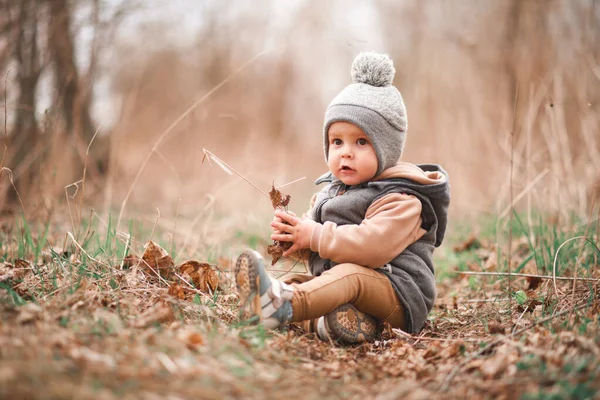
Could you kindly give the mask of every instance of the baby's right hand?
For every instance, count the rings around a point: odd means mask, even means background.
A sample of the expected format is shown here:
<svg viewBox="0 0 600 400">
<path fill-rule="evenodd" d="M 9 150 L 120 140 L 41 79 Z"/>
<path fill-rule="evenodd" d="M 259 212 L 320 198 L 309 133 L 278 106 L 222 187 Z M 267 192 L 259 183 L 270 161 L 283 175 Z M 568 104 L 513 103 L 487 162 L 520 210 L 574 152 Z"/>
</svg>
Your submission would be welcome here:
<svg viewBox="0 0 600 400">
<path fill-rule="evenodd" d="M 283 223 L 283 221 L 280 217 L 274 216 L 273 219 L 274 222 Z M 274 234 L 281 234 L 282 232 L 280 230 L 273 228 L 272 227 Z M 293 212 L 291 211 L 287 211 L 285 212 L 293 216 L 295 216 L 297 215 Z"/>
</svg>

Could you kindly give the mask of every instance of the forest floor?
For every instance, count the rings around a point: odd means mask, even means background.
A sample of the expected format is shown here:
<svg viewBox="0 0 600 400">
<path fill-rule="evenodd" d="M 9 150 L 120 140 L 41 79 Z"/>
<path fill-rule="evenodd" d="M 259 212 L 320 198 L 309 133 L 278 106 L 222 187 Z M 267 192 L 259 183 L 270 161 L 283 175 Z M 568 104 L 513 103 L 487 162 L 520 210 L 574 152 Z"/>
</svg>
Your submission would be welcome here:
<svg viewBox="0 0 600 400">
<path fill-rule="evenodd" d="M 436 252 L 438 297 L 424 329 L 414 336 L 388 327 L 375 343 L 347 346 L 326 342 L 292 328 L 272 332 L 240 322 L 238 299 L 231 277 L 234 261 L 219 254 L 198 252 L 195 262 L 174 261 L 170 253 L 155 245 L 144 246 L 154 234 L 124 238 L 109 226 L 102 235 L 97 227 L 79 235 L 54 234 L 48 226 L 37 228 L 18 221 L 3 227 L 0 236 L 3 261 L 0 265 L 0 398 L 15 399 L 53 398 L 102 399 L 125 398 L 155 399 L 220 398 L 374 398 L 381 399 L 464 398 L 581 399 L 594 397 L 600 387 L 600 345 L 598 289 L 599 223 L 563 223 L 543 220 L 526 227 L 516 215 L 512 220 L 451 228 L 445 244 Z M 280 260 L 271 272 L 278 275 L 295 266 Z M 248 241 L 244 243 L 264 252 L 267 243 Z M 156 240 L 165 249 L 170 245 Z"/>
</svg>

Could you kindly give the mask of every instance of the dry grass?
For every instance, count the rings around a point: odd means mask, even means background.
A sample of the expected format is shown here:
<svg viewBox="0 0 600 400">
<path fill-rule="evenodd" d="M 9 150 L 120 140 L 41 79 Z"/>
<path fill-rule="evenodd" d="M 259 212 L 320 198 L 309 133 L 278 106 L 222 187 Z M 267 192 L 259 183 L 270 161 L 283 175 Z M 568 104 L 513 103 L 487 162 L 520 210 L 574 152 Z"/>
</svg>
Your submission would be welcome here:
<svg viewBox="0 0 600 400">
<path fill-rule="evenodd" d="M 308 398 L 426 398 L 489 397 L 512 398 L 519 395 L 583 398 L 599 388 L 595 378 L 600 371 L 598 331 L 598 249 L 557 238 L 557 245 L 565 244 L 559 255 L 559 276 L 586 276 L 587 280 L 556 281 L 556 291 L 550 279 L 539 281 L 530 277 L 513 277 L 513 291 L 507 292 L 506 280 L 484 275 L 468 276 L 454 273 L 466 268 L 470 271 L 506 271 L 507 254 L 512 254 L 513 270 L 523 263 L 523 271 L 535 276 L 533 262 L 527 261 L 532 250 L 526 237 L 518 236 L 510 249 L 481 234 L 468 239 L 454 231 L 445 250 L 438 255 L 439 296 L 426 328 L 415 337 L 396 330 L 386 330 L 381 341 L 360 346 L 342 347 L 319 340 L 296 329 L 267 333 L 259 326 L 246 326 L 238 320 L 237 295 L 231 280 L 232 261 L 229 255 L 248 243 L 248 238 L 221 237 L 222 244 L 232 250 L 213 253 L 207 247 L 195 254 L 200 261 L 211 260 L 214 269 L 220 273 L 219 288 L 215 293 L 192 289 L 177 276 L 157 279 L 155 271 L 121 262 L 124 239 L 109 234 L 97 225 L 86 242 L 76 243 L 71 236 L 65 250 L 40 244 L 44 237 L 28 236 L 33 227 L 21 226 L 22 242 L 10 231 L 2 235 L 2 249 L 13 262 L 0 264 L 0 365 L 0 395 L 9 398 L 114 398 L 201 397 L 279 398 L 301 394 Z M 159 226 L 154 233 L 133 232 L 129 253 L 141 257 L 143 235 L 167 239 Z M 64 242 L 51 229 L 45 238 L 48 243 Z M 593 243 L 600 239 L 597 228 L 585 233 Z M 550 231 L 543 231 L 541 245 L 554 234 Z M 273 271 L 288 269 L 291 264 L 276 265 Z M 545 248 L 535 245 L 537 253 L 545 253 Z M 258 243 L 258 248 L 264 251 L 268 243 Z"/>
</svg>

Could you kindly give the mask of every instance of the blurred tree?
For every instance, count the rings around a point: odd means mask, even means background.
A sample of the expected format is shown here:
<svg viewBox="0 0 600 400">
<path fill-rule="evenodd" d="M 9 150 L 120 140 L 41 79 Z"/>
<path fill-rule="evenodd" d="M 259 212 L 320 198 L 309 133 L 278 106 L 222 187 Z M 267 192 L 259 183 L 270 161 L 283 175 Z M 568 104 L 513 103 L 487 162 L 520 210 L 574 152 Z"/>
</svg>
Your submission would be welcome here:
<svg viewBox="0 0 600 400">
<path fill-rule="evenodd" d="M 124 17 L 139 6 L 138 1 L 106 2 L 99 0 L 0 0 L 0 71 L 4 90 L 4 82 L 8 81 L 8 96 L 15 102 L 12 107 L 8 102 L 8 153 L 4 164 L 12 170 L 15 182 L 23 198 L 35 179 L 39 181 L 42 162 L 47 159 L 53 150 L 61 153 L 60 159 L 71 171 L 65 175 L 64 182 L 80 175 L 85 158 L 86 148 L 96 130 L 90 112 L 99 61 L 98 53 L 113 37 L 117 27 Z M 76 43 L 85 28 L 90 45 L 78 53 Z M 50 99 L 51 105 L 47 111 L 40 110 L 40 95 Z M 86 61 L 86 68 L 76 61 L 78 56 Z M 105 8 L 112 8 L 102 20 L 101 15 Z M 96 169 L 93 163 L 89 167 L 92 173 Z M 81 25 L 75 26 L 75 16 Z M 12 94 L 12 88 L 18 89 L 18 93 Z M 6 181 L 1 183 L 6 190 Z M 50 174 L 57 174 L 55 169 Z M 63 181 L 58 186 L 65 186 Z"/>
<path fill-rule="evenodd" d="M 4 16 L 0 21 L 0 33 L 3 46 L 0 61 L 0 70 L 4 71 L 12 60 L 15 67 L 15 79 L 18 89 L 17 104 L 14 108 L 14 121 L 12 125 L 10 146 L 12 151 L 11 162 L 13 169 L 16 165 L 26 162 L 33 165 L 33 160 L 28 160 L 28 156 L 37 145 L 39 140 L 40 131 L 36 114 L 37 103 L 36 98 L 36 92 L 39 80 L 44 67 L 42 52 L 39 45 L 40 0 L 23 0 L 19 2 L 3 1 L 0 5 L 0 14 Z M 33 177 L 32 168 L 29 172 L 21 176 L 20 182 L 29 185 Z M 11 199 L 16 200 L 15 194 L 11 191 Z M 7 160 L 2 160 L 5 164 Z"/>
<path fill-rule="evenodd" d="M 53 82 L 56 99 L 61 111 L 59 114 L 64 123 L 64 129 L 68 135 L 83 139 L 87 144 L 94 133 L 93 125 L 90 114 L 91 89 L 84 89 L 84 83 L 90 86 L 91 82 L 83 82 L 80 78 L 80 74 L 75 63 L 75 50 L 72 25 L 74 5 L 66 0 L 45 0 L 48 5 L 49 18 L 48 25 L 48 47 L 51 59 L 53 72 Z M 94 8 L 98 8 L 98 1 L 93 1 Z"/>
</svg>

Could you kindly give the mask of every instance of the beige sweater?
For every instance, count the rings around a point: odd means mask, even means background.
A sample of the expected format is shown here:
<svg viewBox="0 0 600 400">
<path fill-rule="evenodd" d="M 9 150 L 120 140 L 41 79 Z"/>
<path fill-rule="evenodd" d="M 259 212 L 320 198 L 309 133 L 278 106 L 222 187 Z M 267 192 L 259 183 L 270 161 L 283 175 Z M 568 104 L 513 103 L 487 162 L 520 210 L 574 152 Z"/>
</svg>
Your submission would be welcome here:
<svg viewBox="0 0 600 400">
<path fill-rule="evenodd" d="M 337 263 L 352 263 L 372 268 L 379 268 L 388 263 L 405 249 L 424 235 L 426 231 L 422 228 L 421 203 L 415 196 L 404 194 L 394 193 L 383 196 L 371 204 L 366 212 L 365 219 L 358 225 L 348 225 L 338 226 L 332 222 L 326 222 L 322 224 L 316 224 L 312 232 L 310 243 L 310 250 L 318 253 L 321 258 L 331 260 Z M 445 176 L 438 172 L 425 172 L 415 165 L 410 163 L 400 162 L 395 166 L 384 171 L 373 179 L 374 181 L 393 178 L 406 178 L 421 184 L 436 184 L 445 181 Z M 311 200 L 311 209 L 314 205 L 316 195 Z M 308 256 L 305 251 L 302 258 Z"/>
</svg>

